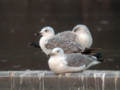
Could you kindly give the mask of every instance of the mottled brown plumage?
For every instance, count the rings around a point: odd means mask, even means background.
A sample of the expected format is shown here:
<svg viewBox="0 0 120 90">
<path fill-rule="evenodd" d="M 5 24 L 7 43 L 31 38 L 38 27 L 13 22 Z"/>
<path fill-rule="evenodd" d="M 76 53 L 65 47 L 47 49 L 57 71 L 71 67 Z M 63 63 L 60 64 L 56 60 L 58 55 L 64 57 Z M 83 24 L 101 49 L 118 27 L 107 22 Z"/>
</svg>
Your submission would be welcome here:
<svg viewBox="0 0 120 90">
<path fill-rule="evenodd" d="M 65 53 L 71 53 L 78 52 L 82 52 L 83 48 L 82 47 L 79 43 L 76 42 L 76 38 L 77 38 L 75 34 L 70 31 L 64 31 L 66 32 L 59 33 L 56 35 L 51 39 L 49 39 L 46 45 L 46 48 L 51 49 L 58 47 L 62 48 L 63 49 Z"/>
</svg>

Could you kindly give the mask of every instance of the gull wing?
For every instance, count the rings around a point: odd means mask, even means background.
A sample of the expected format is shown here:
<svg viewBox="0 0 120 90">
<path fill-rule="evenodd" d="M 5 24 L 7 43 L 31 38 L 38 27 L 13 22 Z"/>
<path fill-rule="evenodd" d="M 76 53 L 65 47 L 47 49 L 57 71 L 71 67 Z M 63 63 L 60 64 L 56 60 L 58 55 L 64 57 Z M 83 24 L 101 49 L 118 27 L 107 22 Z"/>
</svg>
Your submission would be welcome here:
<svg viewBox="0 0 120 90">
<path fill-rule="evenodd" d="M 84 55 L 80 53 L 74 53 L 70 54 L 65 54 L 67 55 L 66 58 L 67 64 L 68 66 L 77 67 L 85 65 L 88 65 L 92 62 L 97 61 L 97 58 L 93 56 L 89 55 Z"/>
<path fill-rule="evenodd" d="M 55 36 L 49 40 L 48 41 L 45 46 L 46 46 L 47 49 L 52 49 L 58 47 L 59 47 L 63 49 L 65 53 L 69 53 L 80 52 L 82 51 L 82 48 L 80 44 L 75 41 L 75 36 L 72 37 L 74 38 L 70 39 L 72 36 L 69 34 L 65 34 L 67 33 L 63 34 L 59 34 Z"/>
</svg>

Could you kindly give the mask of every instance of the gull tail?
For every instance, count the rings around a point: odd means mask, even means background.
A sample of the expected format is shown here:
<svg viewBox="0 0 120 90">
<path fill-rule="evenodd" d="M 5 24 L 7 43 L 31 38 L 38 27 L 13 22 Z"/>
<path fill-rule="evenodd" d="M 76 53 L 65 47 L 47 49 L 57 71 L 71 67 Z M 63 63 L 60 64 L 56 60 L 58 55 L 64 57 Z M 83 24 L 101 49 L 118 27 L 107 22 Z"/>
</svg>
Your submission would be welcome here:
<svg viewBox="0 0 120 90">
<path fill-rule="evenodd" d="M 103 62 L 104 60 L 102 54 L 103 53 L 98 52 L 92 55 L 96 57 L 98 61 Z"/>
<path fill-rule="evenodd" d="M 87 48 L 81 53 L 86 54 L 91 54 L 96 52 L 102 49 L 100 48 Z"/>
<path fill-rule="evenodd" d="M 94 59 L 96 56 L 97 60 L 96 59 L 92 61 L 88 66 L 87 64 L 87 68 L 91 68 L 90 67 L 98 64 L 102 62 L 103 62 L 103 60 L 102 53 L 98 52 L 91 55 L 94 56 Z"/>
</svg>

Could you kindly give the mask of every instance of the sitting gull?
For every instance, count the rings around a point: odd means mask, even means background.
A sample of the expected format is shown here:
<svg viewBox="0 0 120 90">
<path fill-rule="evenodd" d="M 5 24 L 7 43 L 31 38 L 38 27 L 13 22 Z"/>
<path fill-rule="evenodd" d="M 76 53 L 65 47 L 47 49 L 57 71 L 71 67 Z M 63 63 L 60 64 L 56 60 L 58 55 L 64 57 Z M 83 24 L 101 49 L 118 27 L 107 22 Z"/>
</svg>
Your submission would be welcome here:
<svg viewBox="0 0 120 90">
<path fill-rule="evenodd" d="M 79 72 L 84 70 L 92 66 L 100 63 L 99 58 L 98 60 L 99 56 L 97 56 L 97 54 L 94 56 L 88 55 L 84 55 L 80 53 L 76 53 L 66 54 L 65 55 L 63 49 L 59 48 L 54 48 L 50 54 L 50 59 L 49 57 L 48 64 L 50 69 L 57 74 L 62 74 L 75 72 Z"/>
<path fill-rule="evenodd" d="M 75 26 L 72 31 L 75 32 L 79 39 L 78 40 L 82 47 L 86 48 L 90 48 L 93 42 L 93 39 L 91 34 L 87 26 L 82 24 L 79 24 Z"/>
<path fill-rule="evenodd" d="M 55 35 L 54 29 L 52 27 L 46 26 L 48 27 L 44 27 L 39 33 L 43 36 L 40 38 L 39 44 L 41 48 L 43 51 L 44 52 L 48 55 L 52 50 L 53 48 L 58 47 L 63 48 L 64 52 L 67 53 L 80 52 L 84 51 L 84 49 L 81 45 L 81 44 L 77 42 L 77 38 L 78 39 L 76 34 L 74 32 L 70 31 L 66 31 L 59 33 Z"/>
</svg>

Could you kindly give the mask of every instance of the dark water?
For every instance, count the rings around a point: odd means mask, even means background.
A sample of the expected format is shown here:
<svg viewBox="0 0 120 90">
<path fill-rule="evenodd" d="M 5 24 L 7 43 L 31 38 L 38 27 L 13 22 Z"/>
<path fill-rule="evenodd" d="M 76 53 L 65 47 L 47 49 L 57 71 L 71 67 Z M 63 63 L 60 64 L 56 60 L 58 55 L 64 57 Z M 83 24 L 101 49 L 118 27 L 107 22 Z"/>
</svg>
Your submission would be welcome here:
<svg viewBox="0 0 120 90">
<path fill-rule="evenodd" d="M 0 70 L 16 70 L 37 69 L 48 69 L 47 61 L 48 59 L 43 52 L 39 49 L 34 48 L 29 46 L 29 42 L 33 40 L 34 36 L 34 33 L 38 31 L 44 26 L 48 25 L 53 26 L 57 33 L 58 32 L 73 28 L 76 24 L 87 24 L 90 29 L 92 33 L 94 39 L 94 43 L 92 47 L 96 47 L 103 48 L 103 53 L 105 58 L 105 62 L 101 64 L 91 68 L 92 69 L 109 69 L 120 70 L 120 17 L 120 0 L 67 0 L 16 0 L 0 0 Z"/>
</svg>

